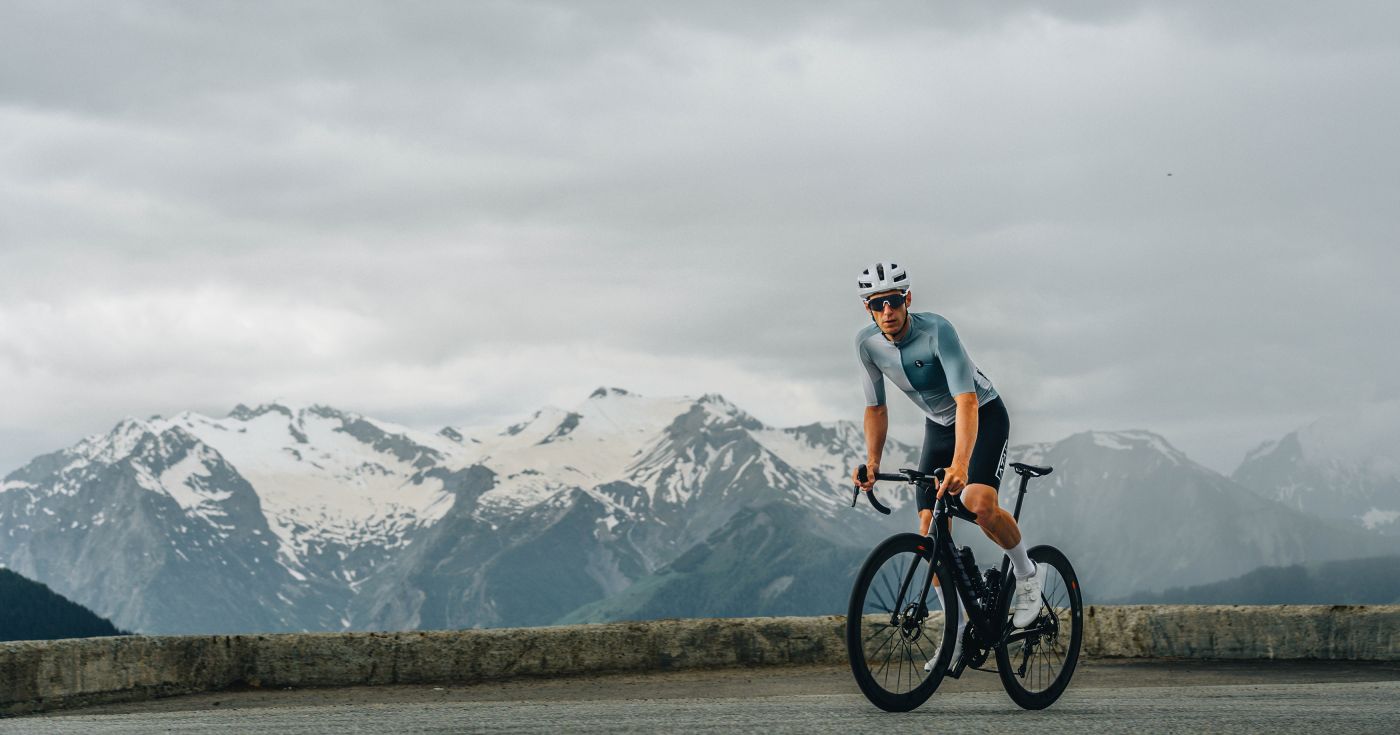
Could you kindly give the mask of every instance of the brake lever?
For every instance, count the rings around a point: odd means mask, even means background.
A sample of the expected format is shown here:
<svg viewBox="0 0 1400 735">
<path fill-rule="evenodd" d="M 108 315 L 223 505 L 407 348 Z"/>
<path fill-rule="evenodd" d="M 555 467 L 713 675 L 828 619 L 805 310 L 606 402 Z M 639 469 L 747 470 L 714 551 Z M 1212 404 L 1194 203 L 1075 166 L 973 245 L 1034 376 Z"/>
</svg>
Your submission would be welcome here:
<svg viewBox="0 0 1400 735">
<path fill-rule="evenodd" d="M 889 515 L 892 511 L 876 498 L 873 486 L 866 494 L 869 502 L 877 511 L 885 515 Z M 868 477 L 866 465 L 859 465 L 857 474 L 858 480 L 862 482 L 866 481 Z M 861 491 L 860 485 L 856 484 L 853 491 L 852 507 L 855 506 Z"/>
</svg>

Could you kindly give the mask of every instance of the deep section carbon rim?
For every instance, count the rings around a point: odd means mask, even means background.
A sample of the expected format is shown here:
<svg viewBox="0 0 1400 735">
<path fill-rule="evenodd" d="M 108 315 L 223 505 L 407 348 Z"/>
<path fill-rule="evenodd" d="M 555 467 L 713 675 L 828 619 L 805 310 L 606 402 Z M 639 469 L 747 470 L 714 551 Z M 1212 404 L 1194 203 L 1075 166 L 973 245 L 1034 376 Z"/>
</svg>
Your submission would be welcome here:
<svg viewBox="0 0 1400 735">
<path fill-rule="evenodd" d="M 929 572 L 929 562 L 917 547 L 929 543 L 914 534 L 886 541 L 871 555 L 857 580 L 851 603 L 852 617 L 848 619 L 848 644 L 853 672 L 862 689 L 875 704 L 885 709 L 906 710 L 917 706 L 931 694 L 946 667 L 946 661 L 929 673 L 924 670 L 925 664 L 936 655 L 947 633 L 943 608 L 931 587 L 925 600 L 919 595 Z"/>
<path fill-rule="evenodd" d="M 1073 673 L 1077 660 L 1083 633 L 1082 597 L 1074 571 L 1061 553 L 1050 547 L 1038 547 L 1031 552 L 1032 559 L 1045 570 L 1046 577 L 1042 591 L 1042 604 L 1037 620 L 1026 629 L 1032 635 L 1007 644 L 1004 652 L 998 651 L 998 667 L 1008 692 L 1017 703 L 1030 709 L 1047 706 L 1059 697 Z"/>
</svg>

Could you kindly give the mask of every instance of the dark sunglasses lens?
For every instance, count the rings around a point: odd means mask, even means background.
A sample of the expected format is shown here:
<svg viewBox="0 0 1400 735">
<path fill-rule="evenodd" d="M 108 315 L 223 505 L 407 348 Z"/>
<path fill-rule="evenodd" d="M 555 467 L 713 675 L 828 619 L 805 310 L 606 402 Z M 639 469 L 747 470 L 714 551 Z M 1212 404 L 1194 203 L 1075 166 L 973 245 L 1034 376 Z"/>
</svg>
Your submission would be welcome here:
<svg viewBox="0 0 1400 735">
<path fill-rule="evenodd" d="M 892 296 L 883 297 L 869 301 L 869 306 L 872 311 L 881 312 L 885 310 L 887 304 L 894 309 L 898 309 L 904 305 L 904 295 L 890 295 Z"/>
</svg>

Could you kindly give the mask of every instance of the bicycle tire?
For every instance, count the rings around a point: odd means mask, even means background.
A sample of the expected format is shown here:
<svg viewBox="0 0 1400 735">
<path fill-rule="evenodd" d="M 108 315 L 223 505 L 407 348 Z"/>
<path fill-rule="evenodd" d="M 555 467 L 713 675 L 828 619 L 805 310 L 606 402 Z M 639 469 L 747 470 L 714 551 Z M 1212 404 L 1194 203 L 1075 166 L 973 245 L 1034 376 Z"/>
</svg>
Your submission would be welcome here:
<svg viewBox="0 0 1400 735">
<path fill-rule="evenodd" d="M 1048 565 L 1050 573 L 1042 593 L 1041 619 L 1052 613 L 1060 623 L 1056 633 L 1047 640 L 1043 638 L 1027 648 L 1026 641 L 1018 641 L 997 647 L 996 654 L 998 672 L 1006 692 L 1016 704 L 1027 709 L 1043 709 L 1054 703 L 1067 687 L 1076 667 L 1083 636 L 1083 610 L 1082 593 L 1076 574 L 1065 555 L 1053 546 L 1043 545 L 1031 548 L 1027 554 L 1038 565 Z M 1002 591 L 1001 620 L 1010 620 L 1014 579 L 1009 575 Z M 1067 624 L 1070 629 L 1065 637 Z"/>
<path fill-rule="evenodd" d="M 916 580 L 908 585 L 919 592 L 934 554 L 934 545 L 930 538 L 911 533 L 892 536 L 875 548 L 867 558 L 856 577 L 848 607 L 846 634 L 849 662 L 859 688 L 871 702 L 882 710 L 894 712 L 910 711 L 923 703 L 934 693 L 947 671 L 956 635 L 956 627 L 944 622 L 958 619 L 957 594 L 944 594 L 947 605 L 940 618 L 938 599 L 931 588 L 927 600 L 900 599 L 898 589 L 907 575 Z M 898 613 L 920 603 L 924 604 L 923 615 L 915 625 L 910 626 L 911 616 L 899 617 L 899 625 L 892 624 Z M 951 575 L 938 565 L 934 577 L 945 590 L 953 590 Z M 926 673 L 922 668 L 940 644 L 942 653 L 932 671 Z M 891 681 L 891 663 L 898 667 Z M 938 637 L 937 644 L 925 634 Z"/>
</svg>

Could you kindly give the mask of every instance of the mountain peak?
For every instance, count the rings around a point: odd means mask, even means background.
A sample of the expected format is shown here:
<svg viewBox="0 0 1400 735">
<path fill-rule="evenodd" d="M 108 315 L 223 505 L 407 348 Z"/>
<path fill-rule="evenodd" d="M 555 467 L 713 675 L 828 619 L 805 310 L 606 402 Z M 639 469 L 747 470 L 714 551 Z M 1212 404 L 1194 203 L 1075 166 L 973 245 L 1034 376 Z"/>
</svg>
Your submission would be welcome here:
<svg viewBox="0 0 1400 735">
<path fill-rule="evenodd" d="M 1163 436 L 1147 430 L 1137 429 L 1111 431 L 1091 430 L 1070 436 L 1064 441 L 1088 441 L 1098 447 L 1115 451 L 1151 450 L 1179 463 L 1189 461 L 1184 454 L 1173 446 Z"/>
<path fill-rule="evenodd" d="M 150 422 L 132 417 L 127 417 L 118 422 L 110 431 L 104 434 L 95 434 L 84 439 L 73 448 L 74 453 L 89 460 L 114 463 L 130 455 L 145 436 L 159 433 L 161 429 Z"/>
<path fill-rule="evenodd" d="M 605 398 L 611 396 L 625 396 L 636 395 L 624 389 L 615 387 L 600 386 L 589 395 L 589 399 L 594 399 Z"/>
<path fill-rule="evenodd" d="M 244 404 L 240 403 L 228 414 L 228 418 L 244 421 L 249 421 L 272 412 L 284 414 L 289 418 L 295 418 L 291 409 L 276 402 L 267 404 L 260 404 L 255 408 L 249 408 Z"/>
</svg>

